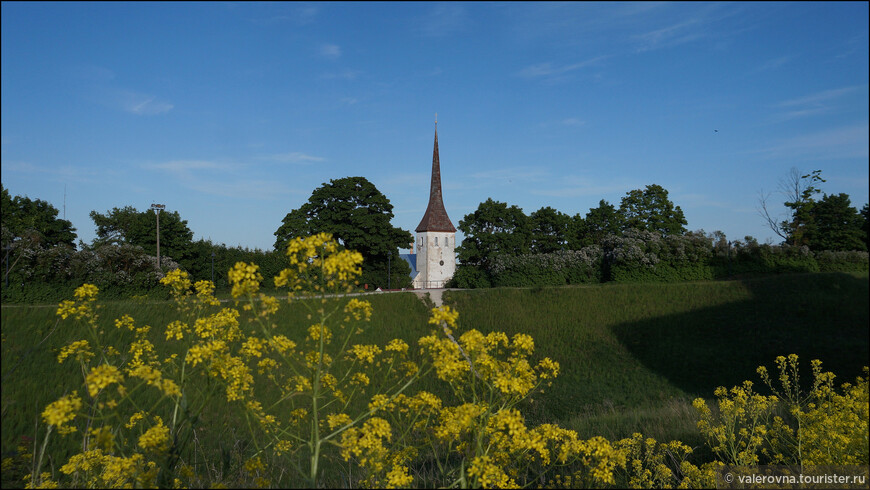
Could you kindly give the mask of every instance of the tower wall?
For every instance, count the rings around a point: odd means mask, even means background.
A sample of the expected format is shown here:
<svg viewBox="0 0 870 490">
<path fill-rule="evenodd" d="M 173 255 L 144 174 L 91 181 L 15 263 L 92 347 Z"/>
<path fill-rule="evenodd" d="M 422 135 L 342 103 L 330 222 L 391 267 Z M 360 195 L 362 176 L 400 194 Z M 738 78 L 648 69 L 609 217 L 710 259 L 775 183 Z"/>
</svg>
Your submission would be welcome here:
<svg viewBox="0 0 870 490">
<path fill-rule="evenodd" d="M 418 232 L 415 243 L 417 268 L 418 274 L 414 281 L 414 288 L 443 288 L 445 284 L 455 273 L 455 232 L 428 231 L 426 232 Z"/>
</svg>

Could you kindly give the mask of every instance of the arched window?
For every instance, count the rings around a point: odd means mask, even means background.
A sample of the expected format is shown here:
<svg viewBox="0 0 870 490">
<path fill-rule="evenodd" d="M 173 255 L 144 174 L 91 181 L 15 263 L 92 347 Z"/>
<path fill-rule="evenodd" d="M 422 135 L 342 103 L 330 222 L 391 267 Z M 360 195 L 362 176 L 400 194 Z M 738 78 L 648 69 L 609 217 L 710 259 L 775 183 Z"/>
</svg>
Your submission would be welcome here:
<svg viewBox="0 0 870 490">
<path fill-rule="evenodd" d="M 445 236 L 444 239 L 444 245 L 445 247 L 449 246 L 449 236 Z"/>
<path fill-rule="evenodd" d="M 435 240 L 435 242 L 434 243 L 437 248 L 438 245 L 438 239 L 436 235 Z"/>
</svg>

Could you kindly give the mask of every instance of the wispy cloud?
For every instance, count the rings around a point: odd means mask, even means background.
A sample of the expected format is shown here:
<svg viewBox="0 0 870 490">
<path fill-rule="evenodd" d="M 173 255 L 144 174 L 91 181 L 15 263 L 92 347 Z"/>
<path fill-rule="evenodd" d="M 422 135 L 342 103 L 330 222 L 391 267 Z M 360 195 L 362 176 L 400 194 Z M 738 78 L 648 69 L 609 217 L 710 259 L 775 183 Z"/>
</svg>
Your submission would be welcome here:
<svg viewBox="0 0 870 490">
<path fill-rule="evenodd" d="M 346 69 L 339 72 L 331 72 L 325 73 L 320 76 L 321 79 L 336 79 L 353 80 L 357 78 L 362 72 L 358 70 Z"/>
<path fill-rule="evenodd" d="M 340 46 L 333 44 L 324 44 L 320 46 L 318 53 L 322 56 L 326 58 L 332 59 L 336 59 L 340 57 L 342 53 Z"/>
<path fill-rule="evenodd" d="M 237 163 L 232 164 L 207 160 L 171 160 L 163 162 L 144 164 L 142 168 L 151 169 L 170 174 L 173 182 L 193 191 L 205 194 L 231 198 L 260 199 L 272 199 L 289 192 L 284 185 L 273 180 L 265 179 L 248 178 L 240 175 L 240 169 L 251 167 L 249 165 Z"/>
<path fill-rule="evenodd" d="M 868 158 L 870 142 L 868 135 L 870 128 L 867 122 L 808 133 L 792 138 L 784 139 L 777 143 L 753 152 L 765 155 L 770 158 L 785 158 L 807 160 L 826 160 L 842 158 Z"/>
<path fill-rule="evenodd" d="M 295 3 L 289 3 L 278 2 L 261 4 L 266 7 L 264 11 L 256 17 L 248 19 L 252 23 L 260 25 L 291 24 L 298 26 L 306 25 L 314 22 L 319 14 L 319 10 L 317 6 L 313 4 L 304 2 Z"/>
<path fill-rule="evenodd" d="M 674 46 L 695 40 L 705 35 L 704 31 L 697 28 L 702 24 L 702 20 L 697 18 L 693 18 L 661 28 L 635 35 L 634 38 L 638 44 L 636 51 L 641 52 Z"/>
<path fill-rule="evenodd" d="M 156 115 L 168 112 L 175 107 L 173 104 L 155 96 L 134 91 L 121 89 L 112 91 L 110 96 L 111 104 L 127 112 L 137 115 Z"/>
<path fill-rule="evenodd" d="M 547 170 L 536 167 L 509 167 L 475 173 L 471 175 L 471 179 L 483 183 L 501 183 L 505 181 L 510 182 L 522 182 L 539 181 L 546 178 L 551 174 Z"/>
<path fill-rule="evenodd" d="M 773 106 L 777 109 L 781 111 L 774 116 L 775 121 L 780 122 L 797 118 L 828 113 L 833 112 L 843 105 L 840 100 L 847 96 L 858 92 L 863 89 L 866 90 L 867 85 L 858 85 L 826 90 L 803 96 L 782 101 Z"/>
<path fill-rule="evenodd" d="M 299 152 L 290 152 L 286 153 L 283 153 L 259 156 L 258 159 L 283 163 L 302 164 L 307 164 L 326 161 L 326 158 L 306 154 Z"/>
<path fill-rule="evenodd" d="M 434 6 L 424 14 L 419 23 L 421 33 L 427 37 L 442 37 L 452 35 L 467 29 L 471 23 L 464 6 L 458 3 L 450 2 L 438 4 Z"/>
<path fill-rule="evenodd" d="M 857 86 L 853 86 L 827 90 L 804 96 L 783 101 L 777 104 L 780 107 L 802 106 L 807 105 L 816 104 L 840 97 L 847 94 L 852 93 L 862 88 L 866 88 L 866 85 L 859 85 Z"/>
<path fill-rule="evenodd" d="M 758 67 L 757 71 L 765 71 L 774 70 L 788 63 L 797 57 L 793 55 L 787 55 L 768 60 L 764 63 Z"/>
<path fill-rule="evenodd" d="M 607 56 L 598 56 L 580 62 L 562 65 L 557 65 L 550 62 L 545 62 L 527 66 L 518 72 L 517 75 L 526 78 L 535 79 L 558 80 L 563 78 L 570 73 L 594 65 L 600 61 L 607 58 Z"/>
<path fill-rule="evenodd" d="M 190 172 L 196 170 L 205 170 L 224 169 L 228 167 L 227 165 L 211 161 L 201 160 L 174 160 L 165 162 L 145 165 L 146 168 L 152 168 L 166 170 L 173 172 Z"/>
</svg>

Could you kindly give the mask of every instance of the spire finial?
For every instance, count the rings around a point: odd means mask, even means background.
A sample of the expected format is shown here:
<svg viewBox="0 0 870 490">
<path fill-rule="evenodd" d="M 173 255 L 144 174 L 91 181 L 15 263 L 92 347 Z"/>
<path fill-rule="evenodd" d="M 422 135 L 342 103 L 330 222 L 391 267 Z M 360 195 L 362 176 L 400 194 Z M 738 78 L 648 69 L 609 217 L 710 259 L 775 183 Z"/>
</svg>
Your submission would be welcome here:
<svg viewBox="0 0 870 490">
<path fill-rule="evenodd" d="M 435 124 L 437 130 L 437 111 L 435 114 Z"/>
</svg>

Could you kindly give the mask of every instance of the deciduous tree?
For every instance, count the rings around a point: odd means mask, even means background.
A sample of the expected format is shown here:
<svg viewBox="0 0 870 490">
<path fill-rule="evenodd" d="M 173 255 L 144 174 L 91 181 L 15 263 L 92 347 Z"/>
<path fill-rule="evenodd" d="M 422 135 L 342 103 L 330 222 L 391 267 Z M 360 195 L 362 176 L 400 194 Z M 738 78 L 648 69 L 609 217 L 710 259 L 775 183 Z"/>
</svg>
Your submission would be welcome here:
<svg viewBox="0 0 870 490">
<path fill-rule="evenodd" d="M 686 230 L 685 226 L 687 222 L 680 207 L 675 205 L 668 197 L 668 191 L 658 184 L 647 185 L 644 189 L 638 189 L 630 191 L 622 199 L 619 210 L 624 219 L 624 227 L 660 233 L 664 236 L 685 234 Z"/>
<path fill-rule="evenodd" d="M 624 219 L 623 215 L 619 213 L 613 205 L 604 200 L 600 200 L 598 207 L 590 209 L 585 218 L 586 236 L 582 243 L 585 245 L 600 244 L 605 237 L 610 234 L 622 234 Z"/>
<path fill-rule="evenodd" d="M 67 220 L 58 218 L 58 210 L 48 202 L 38 199 L 32 200 L 27 197 L 16 196 L 12 197 L 6 188 L 0 184 L 0 193 L 2 193 L 2 208 L 3 248 L 15 241 L 24 240 L 31 244 L 46 248 L 61 244 L 75 247 L 76 231 L 71 222 Z"/>
<path fill-rule="evenodd" d="M 497 254 L 519 255 L 529 252 L 531 239 L 531 227 L 529 218 L 523 213 L 522 209 L 514 205 L 509 206 L 505 203 L 496 201 L 490 198 L 480 204 L 476 211 L 465 216 L 459 223 L 458 229 L 463 232 L 464 236 L 461 246 L 457 247 L 458 257 L 461 263 L 469 265 L 482 266 L 487 266 L 491 257 Z"/>
<path fill-rule="evenodd" d="M 150 255 L 157 255 L 157 217 L 154 210 L 139 211 L 131 205 L 120 208 L 116 207 L 103 214 L 91 210 L 90 216 L 97 228 L 93 246 L 124 243 L 142 247 L 144 251 Z M 188 228 L 186 220 L 182 220 L 179 212 L 162 210 L 160 216 L 160 248 L 161 256 L 169 256 L 187 269 L 193 257 L 193 232 Z"/>
<path fill-rule="evenodd" d="M 391 225 L 393 207 L 388 198 L 364 177 L 347 177 L 339 179 L 333 179 L 314 190 L 307 202 L 288 213 L 275 233 L 276 238 L 275 249 L 282 252 L 290 239 L 327 231 L 344 247 L 360 252 L 364 258 L 362 280 L 381 277 L 385 280 L 388 267 L 394 275 L 402 271 L 406 276 L 411 273 L 407 264 L 397 256 L 396 250 L 411 247 L 414 238 L 410 232 Z M 405 287 L 401 283 L 397 285 L 390 281 L 392 287 Z M 382 286 L 386 288 L 386 280 Z"/>
<path fill-rule="evenodd" d="M 570 237 L 572 233 L 572 218 L 568 215 L 549 207 L 543 207 L 530 215 L 531 237 L 530 250 L 534 253 L 550 253 L 555 251 L 567 249 Z"/>
<path fill-rule="evenodd" d="M 824 195 L 822 199 L 814 203 L 809 212 L 809 223 L 804 236 L 807 245 L 813 250 L 851 251 L 856 250 L 862 251 L 867 250 L 866 241 L 866 233 L 862 228 L 864 220 L 856 208 L 852 207 L 849 196 L 844 193 L 834 195 Z"/>
</svg>

